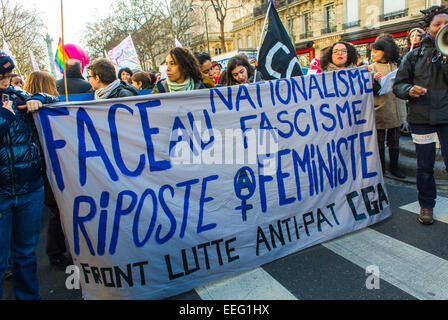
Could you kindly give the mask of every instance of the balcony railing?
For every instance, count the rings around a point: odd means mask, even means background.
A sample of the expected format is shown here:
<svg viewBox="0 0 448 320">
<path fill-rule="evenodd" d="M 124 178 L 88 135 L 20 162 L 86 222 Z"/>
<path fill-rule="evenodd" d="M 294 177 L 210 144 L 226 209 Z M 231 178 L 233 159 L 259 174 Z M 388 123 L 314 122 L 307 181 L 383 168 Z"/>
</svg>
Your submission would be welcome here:
<svg viewBox="0 0 448 320">
<path fill-rule="evenodd" d="M 254 17 L 259 17 L 257 16 L 265 15 L 267 11 L 268 5 L 269 7 L 269 2 L 265 2 L 260 6 L 256 7 L 253 9 L 253 13 Z"/>
<path fill-rule="evenodd" d="M 271 1 L 266 1 L 261 5 L 253 9 L 253 13 L 254 17 L 259 17 L 257 16 L 265 15 L 269 6 L 269 2 Z M 274 0 L 274 4 L 277 9 L 278 9 L 286 5 L 287 3 L 290 4 L 294 3 L 301 0 Z"/>
<path fill-rule="evenodd" d="M 311 38 L 313 35 L 314 34 L 310 31 L 300 34 L 300 39 L 304 39 Z"/>
<path fill-rule="evenodd" d="M 326 34 L 336 32 L 336 28 L 338 27 L 335 26 L 328 26 L 323 29 L 321 31 L 322 34 Z"/>
<path fill-rule="evenodd" d="M 394 19 L 396 19 L 404 17 L 408 15 L 408 8 L 407 8 L 403 10 L 402 10 L 379 15 L 379 20 L 382 21 L 386 21 Z"/>
<path fill-rule="evenodd" d="M 360 20 L 356 20 L 358 21 L 353 21 L 345 23 L 343 26 L 344 29 L 354 28 L 355 27 L 359 27 L 360 25 Z"/>
</svg>

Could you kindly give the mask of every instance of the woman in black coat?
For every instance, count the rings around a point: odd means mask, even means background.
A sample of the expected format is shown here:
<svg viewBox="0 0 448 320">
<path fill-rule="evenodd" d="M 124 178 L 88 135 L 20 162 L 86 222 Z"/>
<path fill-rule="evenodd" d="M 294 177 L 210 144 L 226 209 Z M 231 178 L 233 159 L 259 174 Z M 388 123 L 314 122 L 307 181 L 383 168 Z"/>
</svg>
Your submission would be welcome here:
<svg viewBox="0 0 448 320">
<path fill-rule="evenodd" d="M 417 180 L 418 198 L 421 209 L 418 219 L 421 224 L 433 224 L 433 210 L 437 193 L 434 175 L 434 170 L 437 136 L 440 143 L 443 157 L 448 172 L 448 65 L 437 50 L 435 44 L 435 39 L 439 31 L 448 21 L 448 10 L 443 6 L 434 6 L 424 11 L 424 23 L 427 33 L 422 41 L 419 49 L 413 50 L 405 56 L 399 69 L 392 89 L 397 97 L 404 100 L 409 100 L 408 120 L 411 130 L 416 150 L 417 160 Z"/>
</svg>

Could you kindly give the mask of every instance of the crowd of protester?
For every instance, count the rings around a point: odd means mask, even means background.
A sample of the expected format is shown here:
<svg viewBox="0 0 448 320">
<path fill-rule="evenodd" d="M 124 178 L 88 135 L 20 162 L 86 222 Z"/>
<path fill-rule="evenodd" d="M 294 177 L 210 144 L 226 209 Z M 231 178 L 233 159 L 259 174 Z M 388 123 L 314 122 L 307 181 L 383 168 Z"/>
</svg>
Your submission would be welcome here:
<svg viewBox="0 0 448 320">
<path fill-rule="evenodd" d="M 165 61 L 166 77 L 162 78 L 159 73 L 123 68 L 117 73 L 113 64 L 105 58 L 97 59 L 87 66 L 87 80 L 83 78 L 80 61 L 72 59 L 65 62 L 65 76 L 57 82 L 50 73 L 38 71 L 27 76 L 25 81 L 18 75 L 13 73 L 15 65 L 11 57 L 0 51 L 0 87 L 2 95 L 2 106 L 0 110 L 0 299 L 2 294 L 3 280 L 13 274 L 15 294 L 18 299 L 39 299 L 35 250 L 39 236 L 41 211 L 44 203 L 49 209 L 46 251 L 51 264 L 64 267 L 72 263 L 71 258 L 66 255 L 65 239 L 61 224 L 58 208 L 44 170 L 42 156 L 31 115 L 44 104 L 59 101 L 58 95 L 86 93 L 94 93 L 95 100 L 135 96 L 142 90 L 151 90 L 151 94 L 178 92 L 263 81 L 262 75 L 244 54 L 237 55 L 229 60 L 225 69 L 206 52 L 191 53 L 188 49 L 176 47 L 169 51 Z M 351 43 L 339 41 L 324 49 L 320 58 L 311 61 L 310 70 L 317 73 L 364 66 L 371 72 L 374 80 L 374 104 L 378 146 L 383 174 L 386 170 L 385 152 L 387 146 L 389 153 L 390 174 L 399 178 L 405 178 L 399 168 L 399 139 L 404 125 L 409 126 L 412 134 L 421 135 L 437 132 L 446 166 L 448 167 L 448 100 L 447 65 L 438 63 L 434 41 L 438 32 L 448 21 L 448 12 L 446 8 L 436 6 L 424 11 L 423 27 L 410 30 L 404 55 L 400 56 L 398 47 L 392 36 L 386 34 L 380 35 L 372 45 L 371 63 L 365 62 Z M 416 144 L 418 197 L 421 209 L 418 219 L 423 224 L 432 224 L 436 195 L 436 187 L 434 177 L 435 143 Z M 380 94 L 381 78 L 398 69 L 392 93 Z M 407 103 L 407 119 L 402 115 Z"/>
</svg>

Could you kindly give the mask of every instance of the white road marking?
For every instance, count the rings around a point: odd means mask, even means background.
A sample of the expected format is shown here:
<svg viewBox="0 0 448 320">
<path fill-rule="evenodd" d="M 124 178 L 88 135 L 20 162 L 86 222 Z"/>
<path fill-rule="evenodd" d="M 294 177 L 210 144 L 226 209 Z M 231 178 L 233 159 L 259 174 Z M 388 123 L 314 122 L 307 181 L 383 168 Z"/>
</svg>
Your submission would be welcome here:
<svg viewBox="0 0 448 320">
<path fill-rule="evenodd" d="M 436 220 L 443 222 L 448 223 L 448 198 L 440 196 L 436 198 L 436 205 L 434 209 L 434 214 L 433 218 Z M 419 214 L 420 210 L 420 206 L 418 202 L 419 201 L 412 203 L 400 207 L 400 209 L 406 210 L 414 213 Z"/>
<path fill-rule="evenodd" d="M 324 243 L 322 245 L 348 260 L 364 269 L 371 265 L 375 265 L 379 267 L 380 273 L 380 279 L 384 280 L 413 296 L 419 299 L 426 300 L 444 300 L 448 299 L 448 261 L 388 236 L 369 228 L 361 230 Z M 365 285 L 365 283 L 360 283 L 360 285 Z"/>
<path fill-rule="evenodd" d="M 195 289 L 196 291 L 203 300 L 297 300 L 297 298 L 292 294 L 268 273 L 260 267 L 247 271 L 225 278 Z"/>
</svg>

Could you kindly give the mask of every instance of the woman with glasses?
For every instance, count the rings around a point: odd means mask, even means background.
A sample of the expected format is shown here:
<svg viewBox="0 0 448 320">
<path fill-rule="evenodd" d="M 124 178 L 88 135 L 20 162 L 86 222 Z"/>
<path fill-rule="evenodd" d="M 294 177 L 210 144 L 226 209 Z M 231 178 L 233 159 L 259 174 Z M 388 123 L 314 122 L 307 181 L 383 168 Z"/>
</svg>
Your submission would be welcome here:
<svg viewBox="0 0 448 320">
<path fill-rule="evenodd" d="M 327 72 L 342 69 L 356 67 L 358 59 L 357 52 L 354 46 L 347 42 L 343 41 L 340 41 L 335 43 L 326 50 L 324 52 L 321 58 L 320 65 L 323 72 Z"/>
<path fill-rule="evenodd" d="M 254 82 L 255 67 L 251 66 L 246 55 L 240 54 L 232 58 L 228 61 L 227 68 L 225 71 L 226 75 L 225 77 L 226 81 L 225 85 L 228 86 Z M 255 82 L 263 81 L 261 73 L 257 71 Z"/>
</svg>

